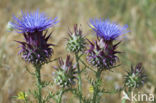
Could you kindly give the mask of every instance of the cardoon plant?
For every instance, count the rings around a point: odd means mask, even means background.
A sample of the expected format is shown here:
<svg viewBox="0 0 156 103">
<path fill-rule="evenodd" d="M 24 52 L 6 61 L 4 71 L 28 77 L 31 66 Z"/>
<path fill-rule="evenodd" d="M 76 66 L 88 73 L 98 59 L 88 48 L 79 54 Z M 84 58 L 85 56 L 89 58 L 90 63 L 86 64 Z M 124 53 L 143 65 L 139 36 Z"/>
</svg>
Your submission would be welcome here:
<svg viewBox="0 0 156 103">
<path fill-rule="evenodd" d="M 22 13 L 22 16 L 17 18 L 14 15 L 12 24 L 14 31 L 15 29 L 18 33 L 22 33 L 24 37 L 24 41 L 18 41 L 16 42 L 20 43 L 21 50 L 19 52 L 24 60 L 32 64 L 36 69 L 34 70 L 36 70 L 35 74 L 37 79 L 37 84 L 38 90 L 36 94 L 37 100 L 38 98 L 38 103 L 42 103 L 42 92 L 41 94 L 42 84 L 40 72 L 41 66 L 49 61 L 51 56 L 53 52 L 53 49 L 50 47 L 54 45 L 50 43 L 47 43 L 49 38 L 50 38 L 51 32 L 47 37 L 47 30 L 49 27 L 53 27 L 58 21 L 56 21 L 56 18 L 52 19 L 48 18 L 44 13 L 39 13 L 39 11 L 37 11 L 33 13 Z"/>
<path fill-rule="evenodd" d="M 93 103 L 96 103 L 98 95 L 98 93 L 101 91 L 99 90 L 100 84 L 100 80 L 101 82 L 100 76 L 102 71 L 105 70 L 109 70 L 116 66 L 116 62 L 120 59 L 115 55 L 118 53 L 119 53 L 116 49 L 120 42 L 113 44 L 114 41 L 121 35 L 128 32 L 127 27 L 127 26 L 122 27 L 119 25 L 115 23 L 111 22 L 108 20 L 95 19 L 93 20 L 94 19 L 90 20 L 90 25 L 91 29 L 95 31 L 97 36 L 97 40 L 94 42 L 89 41 L 90 45 L 90 46 L 87 51 L 87 61 L 94 66 L 97 67 L 96 78 L 96 79 L 95 83 L 91 83 L 93 84 L 94 91 L 93 98 Z"/>
<path fill-rule="evenodd" d="M 65 92 L 70 91 L 79 98 L 79 103 L 100 103 L 101 98 L 104 93 L 112 93 L 119 92 L 119 89 L 112 92 L 106 91 L 102 86 L 102 80 L 101 75 L 103 71 L 107 71 L 112 70 L 116 67 L 119 60 L 117 54 L 121 53 L 117 49 L 121 41 L 118 41 L 118 38 L 123 34 L 129 32 L 127 29 L 127 25 L 123 26 L 123 27 L 115 23 L 108 20 L 96 19 L 91 19 L 89 25 L 91 29 L 95 32 L 97 37 L 95 41 L 88 40 L 89 43 L 87 48 L 87 42 L 84 35 L 82 31 L 78 25 L 74 25 L 74 30 L 69 32 L 69 37 L 67 41 L 66 47 L 69 52 L 74 54 L 75 58 L 71 59 L 71 56 L 67 55 L 65 62 L 62 58 L 58 58 L 58 66 L 53 66 L 56 70 L 53 77 L 55 83 L 60 90 L 58 90 L 54 93 L 51 91 L 49 91 L 47 96 L 43 97 L 42 92 L 42 88 L 47 86 L 49 84 L 54 84 L 49 82 L 41 81 L 41 67 L 46 63 L 52 62 L 50 59 L 53 54 L 53 50 L 52 48 L 53 44 L 47 43 L 52 33 L 48 33 L 47 29 L 53 26 L 58 23 L 57 18 L 52 19 L 48 17 L 43 13 L 39 13 L 39 11 L 37 11 L 33 13 L 22 13 L 22 16 L 18 17 L 13 16 L 13 21 L 8 23 L 8 27 L 7 27 L 9 31 L 15 30 L 19 33 L 23 35 L 24 39 L 23 41 L 17 41 L 20 45 L 21 50 L 18 52 L 21 56 L 27 63 L 31 63 L 35 68 L 35 73 L 30 73 L 35 76 L 37 80 L 36 87 L 37 85 L 37 90 L 33 91 L 33 93 L 30 89 L 29 93 L 34 95 L 33 96 L 37 99 L 38 103 L 50 103 L 51 98 L 58 103 L 62 103 L 62 97 Z M 143 71 L 142 64 L 140 63 L 135 67 L 131 67 L 131 71 L 127 72 L 127 73 L 124 77 L 124 86 L 121 90 L 127 89 L 127 87 L 130 92 L 133 89 L 143 86 L 146 80 L 146 76 Z M 91 87 L 93 95 L 90 98 L 83 96 L 82 81 L 81 77 L 83 72 L 87 73 L 87 69 L 92 70 L 95 74 L 95 78 L 93 79 L 88 76 L 87 80 L 91 83 Z M 25 101 L 25 103 L 34 103 L 34 101 L 30 101 L 28 97 L 29 95 L 25 92 L 19 92 L 17 99 L 21 99 Z M 88 63 L 92 65 L 93 69 L 84 62 L 82 56 L 86 55 L 86 58 Z M 122 101 L 122 103 L 126 102 L 125 97 Z M 81 62 L 83 65 L 79 66 Z M 76 83 L 76 79 L 79 81 Z M 75 62 L 75 65 L 72 64 Z"/>
</svg>

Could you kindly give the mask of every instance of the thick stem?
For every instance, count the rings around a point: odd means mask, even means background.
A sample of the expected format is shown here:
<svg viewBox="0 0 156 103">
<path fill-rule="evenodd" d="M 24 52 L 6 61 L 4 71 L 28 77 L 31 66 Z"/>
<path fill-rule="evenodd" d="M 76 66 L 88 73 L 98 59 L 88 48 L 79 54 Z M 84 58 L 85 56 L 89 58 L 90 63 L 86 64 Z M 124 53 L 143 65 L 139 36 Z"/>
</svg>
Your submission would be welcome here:
<svg viewBox="0 0 156 103">
<path fill-rule="evenodd" d="M 96 79 L 95 83 L 93 87 L 94 88 L 93 99 L 93 103 L 98 103 L 96 102 L 97 100 L 97 99 L 99 91 L 99 85 L 100 87 L 99 82 L 101 78 L 100 78 L 102 70 L 101 72 L 100 70 L 96 72 Z M 100 101 L 99 99 L 98 101 Z"/>
<path fill-rule="evenodd" d="M 37 81 L 38 95 L 37 94 L 38 98 L 37 96 L 38 100 L 38 103 L 42 103 L 42 85 L 40 72 L 41 68 L 41 66 L 35 66 L 36 68 L 35 76 L 36 76 Z"/>
<path fill-rule="evenodd" d="M 78 71 L 78 85 L 79 97 L 80 103 L 82 103 L 82 84 L 81 81 L 82 83 L 81 78 L 81 73 L 79 63 L 79 58 L 78 53 L 75 53 L 76 62 Z"/>
</svg>

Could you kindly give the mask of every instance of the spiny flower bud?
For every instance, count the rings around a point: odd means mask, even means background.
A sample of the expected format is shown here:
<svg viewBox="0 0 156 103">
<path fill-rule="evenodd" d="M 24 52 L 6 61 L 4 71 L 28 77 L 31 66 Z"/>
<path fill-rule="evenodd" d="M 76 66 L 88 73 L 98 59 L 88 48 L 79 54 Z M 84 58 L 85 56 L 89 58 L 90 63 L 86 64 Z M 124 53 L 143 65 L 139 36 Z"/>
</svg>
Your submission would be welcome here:
<svg viewBox="0 0 156 103">
<path fill-rule="evenodd" d="M 114 45 L 113 45 L 112 41 L 106 41 L 103 39 L 96 39 L 98 40 L 94 42 L 94 43 L 88 40 L 90 44 L 90 46 L 88 50 L 87 51 L 87 61 L 91 64 L 99 69 L 104 70 L 109 70 L 114 67 L 118 59 L 118 58 L 115 54 L 119 53 L 120 52 L 116 51 L 116 49 L 118 45 L 120 42 Z"/>
<path fill-rule="evenodd" d="M 82 35 L 82 30 L 81 32 L 80 27 L 79 29 L 76 23 L 74 26 L 74 32 L 73 34 L 70 30 L 69 33 L 69 37 L 67 45 L 67 50 L 71 51 L 72 52 L 77 53 L 83 51 L 85 49 L 85 45 L 86 43 L 84 37 Z"/>
<path fill-rule="evenodd" d="M 72 61 L 70 58 L 70 56 L 68 55 L 65 62 L 62 60 L 62 58 L 59 59 L 58 64 L 60 66 L 56 67 L 55 67 L 57 71 L 55 73 L 55 80 L 54 78 L 55 83 L 61 87 L 64 87 L 62 88 L 66 87 L 70 87 L 74 84 L 75 84 L 76 75 L 76 71 L 74 70 L 76 70 L 76 66 L 73 66 Z"/>
<path fill-rule="evenodd" d="M 131 66 L 131 71 L 127 72 L 127 73 L 124 78 L 125 78 L 124 83 L 126 87 L 131 88 L 138 88 L 142 86 L 143 86 L 146 81 L 147 77 L 144 72 L 143 70 L 142 63 L 138 63 L 136 66 L 136 67 Z"/>
<path fill-rule="evenodd" d="M 25 41 L 16 41 L 21 44 L 21 46 L 20 44 L 21 49 L 19 53 L 22 54 L 22 58 L 31 63 L 34 65 L 43 65 L 43 64 L 48 62 L 53 52 L 53 51 L 51 47 L 52 46 L 54 45 L 52 44 L 47 43 L 49 38 L 50 38 L 51 34 L 51 33 L 47 36 L 47 30 L 50 26 L 51 27 L 57 23 L 56 18 L 53 20 L 47 18 L 43 13 L 39 13 L 37 10 L 35 13 L 26 13 L 28 14 L 22 13 L 22 16 L 19 18 L 14 17 L 13 19 L 14 21 L 12 23 L 13 28 L 19 33 L 22 33 Z M 44 30 L 46 30 L 45 34 L 44 31 Z"/>
</svg>

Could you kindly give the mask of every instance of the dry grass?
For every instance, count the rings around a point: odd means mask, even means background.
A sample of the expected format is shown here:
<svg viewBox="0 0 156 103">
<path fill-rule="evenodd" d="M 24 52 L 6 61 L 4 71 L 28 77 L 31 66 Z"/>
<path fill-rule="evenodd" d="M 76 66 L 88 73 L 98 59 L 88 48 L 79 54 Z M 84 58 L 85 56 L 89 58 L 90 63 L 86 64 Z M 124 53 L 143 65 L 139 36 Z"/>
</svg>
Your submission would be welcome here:
<svg viewBox="0 0 156 103">
<path fill-rule="evenodd" d="M 104 86 L 110 89 L 116 86 L 121 85 L 122 77 L 121 73 L 123 73 L 129 68 L 131 64 L 135 64 L 138 62 L 143 62 L 144 66 L 149 78 L 148 84 L 148 88 L 144 89 L 145 90 L 147 89 L 154 93 L 155 89 L 156 81 L 156 77 L 155 75 L 156 71 L 155 66 L 156 68 L 156 19 L 156 13 L 153 12 L 156 10 L 156 4 L 155 0 L 94 0 L 0 0 L 0 54 L 0 103 L 18 103 L 11 97 L 16 95 L 19 91 L 25 91 L 29 89 L 34 87 L 34 78 L 32 78 L 30 74 L 26 72 L 25 67 L 31 68 L 31 65 L 27 64 L 22 61 L 20 57 L 17 53 L 19 49 L 17 49 L 18 45 L 14 40 L 18 40 L 22 39 L 22 35 L 18 34 L 14 32 L 7 32 L 5 27 L 8 21 L 11 20 L 12 15 L 19 15 L 21 10 L 27 11 L 32 11 L 38 8 L 42 11 L 46 12 L 49 16 L 53 17 L 57 16 L 60 21 L 60 23 L 54 28 L 51 30 L 55 30 L 50 42 L 52 42 L 58 46 L 54 47 L 55 51 L 53 58 L 62 56 L 63 58 L 67 53 L 65 50 L 65 39 L 67 35 L 67 31 L 68 27 L 72 28 L 73 24 L 77 23 L 82 25 L 83 30 L 85 34 L 93 34 L 89 30 L 89 28 L 87 24 L 90 18 L 98 17 L 105 18 L 109 18 L 122 24 L 128 24 L 131 32 L 127 34 L 120 47 L 120 50 L 126 52 L 120 55 L 122 65 L 120 68 L 116 68 L 113 72 L 108 73 L 104 73 L 104 79 L 105 81 Z M 45 65 L 42 71 L 42 78 L 48 80 L 52 80 L 51 72 L 53 71 L 52 65 L 56 64 L 54 62 L 53 64 Z M 120 95 L 105 95 L 102 101 L 106 101 L 108 103 L 120 103 Z M 70 98 L 71 103 L 73 103 L 72 98 Z M 87 93 L 88 90 L 83 90 Z M 68 97 L 64 97 L 64 101 L 65 99 Z M 111 81 L 108 80 L 111 78 Z M 86 80 L 83 81 L 86 82 Z"/>
</svg>

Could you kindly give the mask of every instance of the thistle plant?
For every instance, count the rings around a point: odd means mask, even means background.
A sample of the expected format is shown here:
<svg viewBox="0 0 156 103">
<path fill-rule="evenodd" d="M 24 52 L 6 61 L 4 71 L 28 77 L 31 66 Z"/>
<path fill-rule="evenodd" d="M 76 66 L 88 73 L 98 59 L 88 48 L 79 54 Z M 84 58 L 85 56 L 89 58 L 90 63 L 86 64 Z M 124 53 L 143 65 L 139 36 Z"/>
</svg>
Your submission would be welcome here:
<svg viewBox="0 0 156 103">
<path fill-rule="evenodd" d="M 21 44 L 20 45 L 21 50 L 19 52 L 24 60 L 29 63 L 33 64 L 33 65 L 35 68 L 35 75 L 37 80 L 37 84 L 36 84 L 38 89 L 36 94 L 37 100 L 38 98 L 38 103 L 42 103 L 42 90 L 43 84 L 41 80 L 41 75 L 40 71 L 43 64 L 48 63 L 48 60 L 49 62 L 51 55 L 52 57 L 53 49 L 50 47 L 54 45 L 53 44 L 47 43 L 49 38 L 50 38 L 51 32 L 47 37 L 47 29 L 50 27 L 52 27 L 57 23 L 56 18 L 52 19 L 48 18 L 44 13 L 39 13 L 39 11 L 37 11 L 33 13 L 22 13 L 22 16 L 18 18 L 17 17 L 13 17 L 12 28 L 18 32 L 18 33 L 22 33 L 24 37 L 24 41 L 16 41 Z"/>
<path fill-rule="evenodd" d="M 85 38 L 82 33 L 82 31 L 79 27 L 78 29 L 78 25 L 76 23 L 74 26 L 74 30 L 73 34 L 70 30 L 69 33 L 69 38 L 67 44 L 67 50 L 73 53 L 74 53 L 76 61 L 76 65 L 78 77 L 78 94 L 80 102 L 81 103 L 82 103 L 82 83 L 81 76 L 80 63 L 79 65 L 80 59 L 80 53 L 81 53 L 85 50 L 86 42 Z"/>
<path fill-rule="evenodd" d="M 67 56 L 65 61 L 61 58 L 58 59 L 58 66 L 54 66 L 55 70 L 53 78 L 54 82 L 59 89 L 54 94 L 51 90 L 45 98 L 42 93 L 42 89 L 49 84 L 42 80 L 41 79 L 41 69 L 44 64 L 51 62 L 51 57 L 53 54 L 53 48 L 54 44 L 48 42 L 49 39 L 52 33 L 48 33 L 48 28 L 52 27 L 58 23 L 57 18 L 51 19 L 43 13 L 39 13 L 39 10 L 33 13 L 23 13 L 22 11 L 22 16 L 18 17 L 13 16 L 13 21 L 8 23 L 8 31 L 16 30 L 16 32 L 22 34 L 25 40 L 21 41 L 15 41 L 20 44 L 20 49 L 19 53 L 26 63 L 31 63 L 35 68 L 35 73 L 33 73 L 37 80 L 37 84 L 36 82 L 37 89 L 32 93 L 36 100 L 37 99 L 38 103 L 51 103 L 49 99 L 54 99 L 58 103 L 62 103 L 62 97 L 65 92 L 69 91 L 78 97 L 80 103 L 100 103 L 101 98 L 103 93 L 112 93 L 110 92 L 105 92 L 102 86 L 102 73 L 107 72 L 118 66 L 118 63 L 120 60 L 117 54 L 120 54 L 121 52 L 117 50 L 119 45 L 123 41 L 118 39 L 121 35 L 129 32 L 127 25 L 122 26 L 109 20 L 99 19 L 90 19 L 89 27 L 96 33 L 97 38 L 93 41 L 87 39 L 84 35 L 81 29 L 78 25 L 74 25 L 74 31 L 69 31 L 69 37 L 67 40 L 66 48 L 71 54 Z M 143 73 L 143 68 L 141 62 L 134 67 L 131 67 L 131 71 L 128 71 L 124 78 L 124 88 L 121 88 L 123 91 L 126 87 L 130 91 L 136 88 L 143 86 L 147 78 L 144 72 Z M 91 97 L 87 98 L 84 96 L 82 88 L 82 74 L 89 69 L 94 73 L 95 78 L 89 81 L 91 86 L 91 90 L 93 94 Z M 17 99 L 22 99 L 26 103 L 32 103 L 32 101 L 29 101 L 29 95 L 24 92 L 20 92 L 17 97 Z M 83 60 L 82 56 L 85 56 L 88 64 Z M 71 57 L 72 53 L 74 56 L 72 60 Z M 125 103 L 124 99 L 121 103 Z M 88 40 L 88 44 L 87 41 Z"/>
<path fill-rule="evenodd" d="M 115 23 L 111 22 L 108 20 L 95 19 L 91 19 L 90 21 L 90 25 L 89 26 L 95 31 L 97 36 L 97 40 L 93 43 L 94 42 L 89 41 L 90 45 L 90 47 L 87 51 L 87 61 L 91 64 L 97 68 L 97 71 L 95 72 L 96 80 L 92 83 L 94 91 L 92 101 L 94 102 L 92 103 L 97 103 L 100 101 L 99 92 L 100 94 L 101 78 L 101 74 L 103 70 L 109 70 L 116 66 L 116 62 L 120 59 L 115 55 L 120 52 L 116 51 L 117 47 L 118 46 L 120 42 L 113 44 L 114 41 L 121 35 L 128 32 L 127 27 L 127 26 L 122 27 L 119 25 Z M 97 100 L 98 97 L 98 102 Z"/>
</svg>

